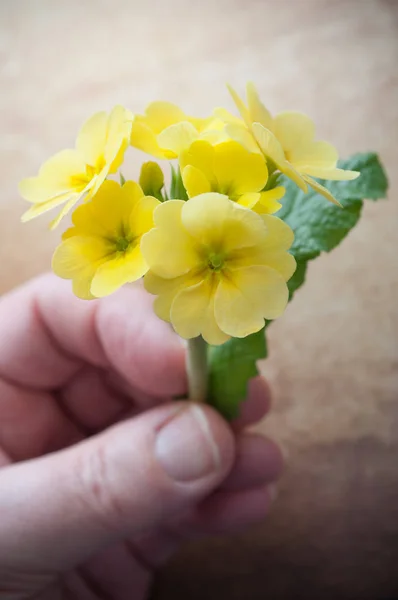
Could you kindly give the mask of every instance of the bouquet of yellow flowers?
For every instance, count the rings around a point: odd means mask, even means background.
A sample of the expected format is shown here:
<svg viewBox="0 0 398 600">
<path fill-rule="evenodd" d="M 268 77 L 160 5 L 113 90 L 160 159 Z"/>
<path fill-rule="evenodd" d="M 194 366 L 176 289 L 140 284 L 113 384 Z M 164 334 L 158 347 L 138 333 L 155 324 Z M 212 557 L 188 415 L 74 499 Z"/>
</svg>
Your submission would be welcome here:
<svg viewBox="0 0 398 600">
<path fill-rule="evenodd" d="M 210 403 L 228 418 L 234 418 L 245 395 L 248 379 L 257 373 L 256 361 L 266 356 L 265 327 L 282 314 L 297 288 L 304 282 L 308 261 L 335 247 L 358 221 L 364 198 L 376 200 L 386 196 L 387 178 L 375 153 L 358 154 L 341 163 L 332 144 L 316 140 L 314 124 L 305 114 L 286 111 L 273 117 L 262 103 L 253 84 L 248 84 L 246 102 L 230 87 L 239 117 L 220 107 L 208 118 L 191 117 L 169 102 L 153 102 L 141 116 L 117 105 L 110 113 L 99 112 L 86 121 L 78 134 L 75 148 L 59 152 L 43 164 L 37 176 L 21 181 L 20 194 L 32 205 L 22 217 L 25 222 L 57 207 L 60 211 L 50 226 L 55 228 L 72 209 L 72 226 L 65 231 L 53 257 L 52 268 L 58 276 L 72 281 L 74 294 L 86 300 L 110 295 L 123 285 L 143 278 L 145 288 L 155 296 L 153 311 L 187 341 L 187 369 L 190 400 Z M 126 180 L 120 170 L 129 145 L 159 159 L 172 160 L 170 187 L 166 190 L 163 171 L 157 162 L 144 162 L 138 180 Z"/>
</svg>

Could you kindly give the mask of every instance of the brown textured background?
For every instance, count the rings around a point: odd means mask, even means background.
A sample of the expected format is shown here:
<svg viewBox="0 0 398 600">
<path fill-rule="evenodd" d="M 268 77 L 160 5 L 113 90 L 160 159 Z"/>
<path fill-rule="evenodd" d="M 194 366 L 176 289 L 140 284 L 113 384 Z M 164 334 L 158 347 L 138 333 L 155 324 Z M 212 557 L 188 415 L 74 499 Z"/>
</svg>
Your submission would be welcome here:
<svg viewBox="0 0 398 600">
<path fill-rule="evenodd" d="M 398 278 L 397 266 L 398 185 L 398 1 L 392 0 L 204 0 L 196 3 L 178 0 L 138 2 L 134 0 L 0 0 L 0 293 L 46 269 L 58 235 L 47 234 L 45 219 L 23 226 L 18 221 L 24 206 L 15 192 L 18 179 L 35 173 L 41 161 L 54 152 L 71 145 L 82 121 L 93 112 L 121 103 L 138 112 L 152 99 L 170 99 L 190 112 L 206 115 L 215 105 L 231 104 L 223 85 L 227 80 L 241 90 L 247 79 L 255 80 L 266 104 L 274 111 L 293 108 L 309 113 L 317 123 L 319 136 L 335 143 L 343 156 L 355 151 L 378 150 L 386 166 L 391 181 L 390 202 L 366 206 L 361 224 L 336 251 L 317 260 L 309 270 L 308 281 L 280 321 L 270 328 L 270 358 L 263 367 L 275 389 L 274 413 L 261 428 L 278 439 L 289 454 L 288 468 L 281 486 L 279 502 L 267 522 L 244 536 L 192 546 L 174 560 L 160 576 L 155 594 L 157 599 L 292 599 L 385 599 L 398 597 Z M 140 154 L 129 160 L 131 177 L 137 175 Z"/>
</svg>

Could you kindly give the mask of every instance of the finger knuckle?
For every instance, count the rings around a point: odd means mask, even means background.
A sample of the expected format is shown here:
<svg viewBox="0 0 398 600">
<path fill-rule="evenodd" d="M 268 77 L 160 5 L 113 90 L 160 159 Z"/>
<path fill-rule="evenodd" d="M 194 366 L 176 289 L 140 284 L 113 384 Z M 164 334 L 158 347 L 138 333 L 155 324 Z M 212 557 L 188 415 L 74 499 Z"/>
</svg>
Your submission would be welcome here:
<svg viewBox="0 0 398 600">
<path fill-rule="evenodd" d="M 117 490 L 114 479 L 111 474 L 112 468 L 108 450 L 106 444 L 100 443 L 93 449 L 79 457 L 75 466 L 75 473 L 81 501 L 90 515 L 94 515 L 102 527 L 113 530 L 119 529 L 126 517 L 125 510 Z"/>
</svg>

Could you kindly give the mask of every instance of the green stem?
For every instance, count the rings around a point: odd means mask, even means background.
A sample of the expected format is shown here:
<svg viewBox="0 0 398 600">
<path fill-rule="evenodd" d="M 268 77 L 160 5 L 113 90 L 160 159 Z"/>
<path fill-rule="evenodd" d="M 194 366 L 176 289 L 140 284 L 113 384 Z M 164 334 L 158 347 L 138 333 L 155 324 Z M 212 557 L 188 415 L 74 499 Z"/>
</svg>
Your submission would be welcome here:
<svg viewBox="0 0 398 600">
<path fill-rule="evenodd" d="M 189 392 L 188 399 L 193 402 L 206 402 L 208 387 L 208 373 L 207 350 L 207 344 L 201 336 L 188 340 L 188 348 L 187 352 L 186 365 L 188 381 L 188 388 Z"/>
</svg>

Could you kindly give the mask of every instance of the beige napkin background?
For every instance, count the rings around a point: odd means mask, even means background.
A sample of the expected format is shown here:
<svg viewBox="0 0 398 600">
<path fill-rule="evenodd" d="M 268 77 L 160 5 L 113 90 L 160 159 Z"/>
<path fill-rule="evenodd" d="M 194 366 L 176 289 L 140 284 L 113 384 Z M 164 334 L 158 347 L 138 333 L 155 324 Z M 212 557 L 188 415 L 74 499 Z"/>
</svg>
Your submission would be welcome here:
<svg viewBox="0 0 398 600">
<path fill-rule="evenodd" d="M 15 186 L 22 177 L 35 174 L 41 162 L 55 151 L 72 145 L 79 126 L 92 112 L 121 103 L 138 112 L 152 99 L 166 99 L 177 102 L 188 112 L 206 115 L 217 105 L 233 106 L 223 85 L 227 80 L 241 90 L 248 79 L 255 81 L 266 104 L 273 112 L 291 108 L 306 112 L 316 121 L 319 137 L 332 141 L 344 157 L 355 151 L 376 150 L 381 154 L 391 182 L 389 202 L 367 203 L 359 226 L 339 248 L 310 266 L 307 282 L 283 317 L 269 329 L 270 358 L 263 367 L 275 390 L 272 414 L 260 429 L 279 440 L 289 455 L 288 467 L 280 488 L 279 501 L 266 523 L 242 536 L 193 545 L 168 565 L 160 576 L 155 594 L 158 599 L 292 599 L 383 599 L 398 593 L 398 313 L 397 233 L 398 91 L 398 0 L 204 0 L 197 2 L 175 0 L 138 2 L 134 0 L 0 0 L 0 289 L 2 293 L 48 268 L 58 234 L 48 234 L 46 217 L 23 226 L 18 221 L 24 207 Z M 126 172 L 133 178 L 144 155 L 132 152 Z"/>
</svg>

